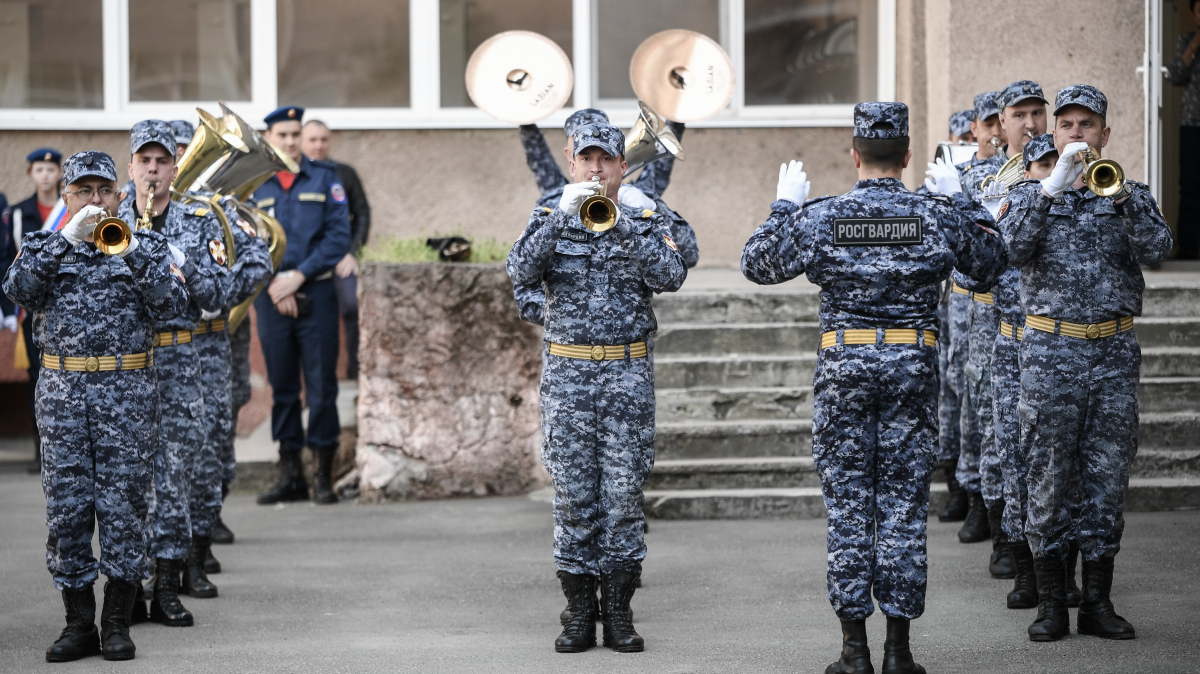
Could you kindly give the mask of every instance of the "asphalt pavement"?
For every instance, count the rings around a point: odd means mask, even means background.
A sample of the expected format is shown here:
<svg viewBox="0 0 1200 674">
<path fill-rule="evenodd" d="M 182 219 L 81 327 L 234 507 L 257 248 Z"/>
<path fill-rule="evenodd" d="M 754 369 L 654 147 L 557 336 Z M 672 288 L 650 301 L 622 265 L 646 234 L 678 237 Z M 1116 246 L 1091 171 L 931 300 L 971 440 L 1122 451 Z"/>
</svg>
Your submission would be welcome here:
<svg viewBox="0 0 1200 674">
<path fill-rule="evenodd" d="M 649 644 L 643 654 L 617 654 L 601 647 L 582 654 L 556 654 L 552 647 L 564 601 L 552 568 L 550 507 L 527 498 L 496 498 L 368 506 L 364 505 L 256 507 L 251 496 L 231 496 L 224 517 L 237 534 L 237 544 L 215 548 L 225 572 L 211 578 L 221 588 L 218 599 L 182 599 L 197 618 L 195 627 L 134 626 L 137 660 L 112 664 L 97 657 L 54 666 L 44 662 L 44 651 L 63 627 L 61 598 L 52 586 L 44 562 L 44 501 L 37 478 L 9 471 L 0 475 L 0 672 L 310 673 L 365 672 L 822 672 L 840 649 L 840 630 L 826 598 L 824 521 L 652 521 L 643 586 L 633 601 L 636 625 Z M 1132 513 L 1118 560 L 1114 596 L 1119 611 L 1139 629 L 1137 641 L 1111 642 L 1075 634 L 1056 644 L 1031 644 L 1024 633 L 1035 612 L 1006 610 L 1003 599 L 1012 582 L 992 580 L 986 573 L 988 544 L 958 544 L 955 525 L 930 523 L 930 588 L 925 616 L 913 625 L 913 651 L 929 672 L 1200 672 L 1200 563 L 1200 512 Z M 884 619 L 878 612 L 867 621 L 876 667 L 882 657 Z"/>
</svg>

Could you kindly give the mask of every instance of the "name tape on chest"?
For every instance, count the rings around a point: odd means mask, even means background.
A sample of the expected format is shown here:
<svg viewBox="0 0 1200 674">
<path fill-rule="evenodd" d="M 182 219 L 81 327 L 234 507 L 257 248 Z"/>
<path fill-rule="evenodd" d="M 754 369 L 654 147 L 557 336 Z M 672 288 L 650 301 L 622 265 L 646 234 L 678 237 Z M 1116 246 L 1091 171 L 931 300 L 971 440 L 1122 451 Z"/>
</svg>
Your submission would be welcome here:
<svg viewBox="0 0 1200 674">
<path fill-rule="evenodd" d="M 590 233 L 571 229 L 566 229 L 561 233 L 561 237 L 579 243 L 587 243 L 590 239 Z"/>
<path fill-rule="evenodd" d="M 60 264 L 64 265 L 73 264 L 77 261 L 76 254 L 69 254 L 71 255 L 64 256 Z"/>
<path fill-rule="evenodd" d="M 896 217 L 892 218 L 838 218 L 833 220 L 833 245 L 838 246 L 884 246 L 919 245 L 923 242 L 922 223 L 921 217 Z"/>
</svg>

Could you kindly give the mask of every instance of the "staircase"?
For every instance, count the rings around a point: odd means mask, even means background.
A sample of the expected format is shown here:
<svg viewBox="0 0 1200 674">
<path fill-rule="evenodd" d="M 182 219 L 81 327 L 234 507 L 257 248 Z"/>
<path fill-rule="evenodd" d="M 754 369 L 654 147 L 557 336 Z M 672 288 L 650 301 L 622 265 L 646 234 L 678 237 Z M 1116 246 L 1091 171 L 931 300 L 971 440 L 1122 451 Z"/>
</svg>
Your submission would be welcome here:
<svg viewBox="0 0 1200 674">
<path fill-rule="evenodd" d="M 734 270 L 694 269 L 681 292 L 657 296 L 654 305 L 660 326 L 654 350 L 657 405 L 656 465 L 645 486 L 647 515 L 666 519 L 824 518 L 825 509 L 811 453 L 812 384 L 819 338 L 817 288 L 800 279 L 776 287 L 755 287 Z M 1143 315 L 1135 324 L 1143 355 L 1140 390 L 1140 448 L 1133 465 L 1125 507 L 1129 512 L 1200 508 L 1200 264 L 1168 263 L 1165 271 L 1148 272 Z M 931 509 L 940 508 L 948 493 L 939 474 L 931 488 Z"/>
</svg>

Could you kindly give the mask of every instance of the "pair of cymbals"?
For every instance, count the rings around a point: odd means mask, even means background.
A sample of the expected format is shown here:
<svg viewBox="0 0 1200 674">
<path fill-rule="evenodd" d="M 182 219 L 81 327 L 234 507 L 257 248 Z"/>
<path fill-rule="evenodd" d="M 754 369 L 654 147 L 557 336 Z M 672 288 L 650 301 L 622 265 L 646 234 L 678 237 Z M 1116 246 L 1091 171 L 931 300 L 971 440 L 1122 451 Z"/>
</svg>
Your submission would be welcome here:
<svg viewBox="0 0 1200 674">
<path fill-rule="evenodd" d="M 515 124 L 533 123 L 550 115 L 566 104 L 573 87 L 573 67 L 565 52 L 549 38 L 530 31 L 508 31 L 489 38 L 474 51 L 466 67 L 466 89 L 476 106 L 500 120 Z M 719 44 L 705 35 L 689 30 L 675 29 L 660 32 L 645 40 L 634 53 L 630 67 L 631 84 L 636 95 L 665 118 L 686 123 L 701 121 L 716 115 L 727 106 L 732 96 L 735 78 L 731 61 Z"/>
</svg>

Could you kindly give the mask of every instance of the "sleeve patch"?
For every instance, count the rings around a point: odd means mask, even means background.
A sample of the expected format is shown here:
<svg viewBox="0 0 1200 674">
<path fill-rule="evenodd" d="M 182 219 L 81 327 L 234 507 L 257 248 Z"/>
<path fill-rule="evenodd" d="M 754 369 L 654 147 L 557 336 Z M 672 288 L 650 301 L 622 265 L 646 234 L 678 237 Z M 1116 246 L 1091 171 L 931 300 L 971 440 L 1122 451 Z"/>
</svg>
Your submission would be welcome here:
<svg viewBox="0 0 1200 674">
<path fill-rule="evenodd" d="M 187 283 L 184 275 L 177 265 L 173 262 L 171 262 L 170 265 L 171 274 L 181 283 Z"/>
<path fill-rule="evenodd" d="M 227 260 L 227 255 L 225 245 L 223 242 L 217 239 L 213 239 L 208 242 L 208 246 L 210 254 L 214 260 L 219 265 L 225 265 Z"/>
<path fill-rule="evenodd" d="M 247 221 L 241 218 L 237 218 L 236 222 L 239 228 L 243 230 L 247 234 L 253 237 L 257 238 L 257 232 L 250 225 Z"/>
<path fill-rule="evenodd" d="M 1011 202 L 1005 201 L 1002 205 L 1000 209 L 998 214 L 997 219 L 1001 218 L 1005 215 L 1009 208 Z"/>
<path fill-rule="evenodd" d="M 346 193 L 343 186 L 339 183 L 334 182 L 329 191 L 334 202 L 339 203 L 344 203 L 346 200 Z"/>
<path fill-rule="evenodd" d="M 663 234 L 663 238 L 666 244 L 674 251 L 678 251 L 678 248 L 674 241 L 667 235 Z"/>
</svg>

